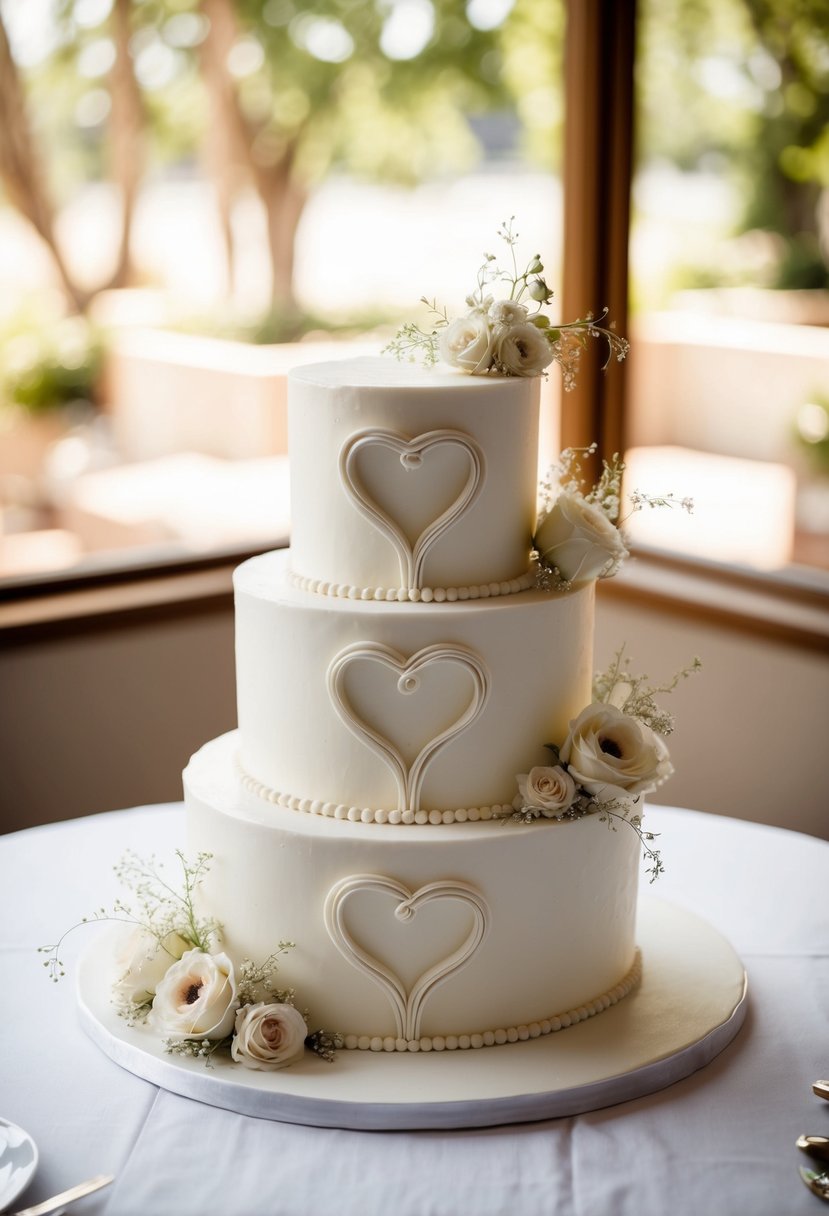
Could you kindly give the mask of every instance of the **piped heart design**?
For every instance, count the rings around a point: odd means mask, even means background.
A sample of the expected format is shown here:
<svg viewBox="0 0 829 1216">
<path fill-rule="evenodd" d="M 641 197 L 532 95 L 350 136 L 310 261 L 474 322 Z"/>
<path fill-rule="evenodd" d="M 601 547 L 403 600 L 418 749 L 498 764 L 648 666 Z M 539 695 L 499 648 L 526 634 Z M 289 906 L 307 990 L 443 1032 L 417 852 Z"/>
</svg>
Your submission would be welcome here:
<svg viewBox="0 0 829 1216">
<path fill-rule="evenodd" d="M 470 508 L 482 489 L 485 471 L 484 452 L 472 437 L 459 431 L 448 429 L 433 430 L 411 439 L 394 432 L 378 428 L 369 428 L 351 435 L 340 451 L 339 470 L 344 489 L 362 515 L 378 529 L 394 546 L 399 561 L 401 586 L 411 589 L 423 587 L 423 565 L 431 548 Z M 460 449 L 470 458 L 468 476 L 458 495 L 440 515 L 426 526 L 414 542 L 409 539 L 400 525 L 368 492 L 359 474 L 357 464 L 360 453 L 374 446 L 389 448 L 398 454 L 402 468 L 408 472 L 421 467 L 424 455 L 438 448 L 455 447 Z"/>
<path fill-rule="evenodd" d="M 458 972 L 470 959 L 486 936 L 490 917 L 488 905 L 481 894 L 468 884 L 455 881 L 438 881 L 427 884 L 413 892 L 400 881 L 386 876 L 365 874 L 346 877 L 332 887 L 326 899 L 324 914 L 327 930 L 338 950 L 351 965 L 365 974 L 384 991 L 393 1009 L 398 1037 L 410 1041 L 419 1039 L 424 1005 L 436 987 Z M 395 971 L 363 948 L 353 937 L 346 924 L 345 904 L 354 896 L 367 890 L 391 895 L 397 902 L 393 915 L 401 922 L 410 921 L 425 903 L 447 900 L 461 901 L 472 912 L 472 926 L 466 938 L 457 948 L 427 968 L 408 991 Z"/>
<path fill-rule="evenodd" d="M 457 645 L 435 644 L 418 651 L 409 658 L 383 643 L 360 642 L 348 646 L 332 660 L 327 675 L 329 693 L 336 712 L 351 732 L 382 759 L 393 773 L 397 784 L 399 810 L 419 811 L 423 779 L 429 765 L 440 751 L 475 720 L 483 709 L 489 694 L 489 673 L 482 659 L 470 649 Z M 362 662 L 379 663 L 397 675 L 397 692 L 404 697 L 420 688 L 420 675 L 427 667 L 444 663 L 456 664 L 470 676 L 473 692 L 466 707 L 456 720 L 424 744 L 410 766 L 395 744 L 357 714 L 349 699 L 345 684 L 349 669 Z"/>
</svg>

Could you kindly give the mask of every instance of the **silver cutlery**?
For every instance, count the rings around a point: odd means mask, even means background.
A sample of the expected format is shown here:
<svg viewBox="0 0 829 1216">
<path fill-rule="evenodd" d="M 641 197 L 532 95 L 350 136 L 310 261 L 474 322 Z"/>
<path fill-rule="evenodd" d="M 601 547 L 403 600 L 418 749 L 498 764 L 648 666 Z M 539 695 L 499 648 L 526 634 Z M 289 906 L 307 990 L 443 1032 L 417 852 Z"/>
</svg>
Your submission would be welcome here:
<svg viewBox="0 0 829 1216">
<path fill-rule="evenodd" d="M 823 1162 L 829 1162 L 829 1137 L 818 1135 L 800 1135 L 796 1142 L 796 1146 L 807 1155 L 815 1160 Z"/>
<path fill-rule="evenodd" d="M 800 1166 L 799 1171 L 802 1180 L 811 1192 L 824 1201 L 829 1202 L 829 1172 L 823 1172 L 819 1173 L 813 1170 Z"/>
<path fill-rule="evenodd" d="M 56 1214 L 58 1209 L 83 1197 L 111 1183 L 115 1177 L 111 1175 L 98 1175 L 38 1204 L 17 1211 L 11 1216 L 47 1216 L 47 1214 Z"/>
</svg>

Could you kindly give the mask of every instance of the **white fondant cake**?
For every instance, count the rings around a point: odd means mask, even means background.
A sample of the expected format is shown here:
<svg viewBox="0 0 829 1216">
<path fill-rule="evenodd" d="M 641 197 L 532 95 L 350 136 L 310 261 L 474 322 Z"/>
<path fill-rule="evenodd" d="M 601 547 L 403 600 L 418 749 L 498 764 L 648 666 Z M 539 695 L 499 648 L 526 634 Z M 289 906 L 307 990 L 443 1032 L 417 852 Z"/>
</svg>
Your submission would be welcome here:
<svg viewBox="0 0 829 1216">
<path fill-rule="evenodd" d="M 536 1026 L 535 1034 L 555 1029 L 563 1014 L 585 1017 L 615 1000 L 636 961 L 634 936 L 639 844 L 634 832 L 612 831 L 594 815 L 576 823 L 522 825 L 496 820 L 423 826 L 414 831 L 305 814 L 275 806 L 240 789 L 232 764 L 239 740 L 234 732 L 210 743 L 194 756 L 185 774 L 191 846 L 214 854 L 203 888 L 211 913 L 224 925 L 223 948 L 234 958 L 266 958 L 281 936 L 297 943 L 280 969 L 318 1025 L 360 1038 L 417 1041 L 424 1037 L 471 1036 Z"/>
<path fill-rule="evenodd" d="M 546 762 L 545 741 L 565 738 L 569 723 L 591 699 L 593 584 L 563 596 L 532 590 L 513 596 L 439 604 L 338 600 L 292 587 L 286 576 L 288 552 L 251 559 L 235 573 L 240 767 L 253 784 L 278 793 L 283 804 L 306 801 L 393 815 L 392 822 L 404 813 L 512 804 L 516 773 Z"/>
<path fill-rule="evenodd" d="M 191 845 L 214 856 L 202 889 L 206 908 L 224 925 L 224 948 L 233 960 L 266 956 L 281 937 L 297 944 L 279 973 L 319 1025 L 346 1035 L 346 1045 L 388 1050 L 491 1045 L 557 1030 L 618 1000 L 637 979 L 638 961 L 634 938 L 639 840 L 634 832 L 610 830 L 603 816 L 519 825 L 496 818 L 512 808 L 517 776 L 550 761 L 544 744 L 563 742 L 571 722 L 591 699 L 593 583 L 555 592 L 535 590 L 529 563 L 535 520 L 537 380 L 416 371 L 385 360 L 357 360 L 305 368 L 291 376 L 289 396 L 293 518 L 292 549 L 246 562 L 235 575 L 239 730 L 202 748 L 184 774 Z"/>
<path fill-rule="evenodd" d="M 289 435 L 292 511 L 291 564 L 296 579 L 328 594 L 355 594 L 360 598 L 396 598 L 399 591 L 487 587 L 486 595 L 519 590 L 529 585 L 527 576 L 536 505 L 539 379 L 470 377 L 458 372 L 426 370 L 387 359 L 357 359 L 300 368 L 290 376 Z"/>
</svg>

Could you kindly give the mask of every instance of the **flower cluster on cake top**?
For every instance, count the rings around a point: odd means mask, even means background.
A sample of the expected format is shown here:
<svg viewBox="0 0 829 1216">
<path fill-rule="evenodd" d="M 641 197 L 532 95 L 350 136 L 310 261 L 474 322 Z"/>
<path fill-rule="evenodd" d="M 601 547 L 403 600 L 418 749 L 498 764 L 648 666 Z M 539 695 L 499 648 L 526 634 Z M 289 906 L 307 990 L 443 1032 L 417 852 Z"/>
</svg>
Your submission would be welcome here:
<svg viewBox="0 0 829 1216">
<path fill-rule="evenodd" d="M 211 856 L 202 852 L 192 864 L 178 851 L 184 881 L 179 892 L 160 871 L 164 868 L 128 852 L 114 870 L 120 881 L 134 895 L 133 905 L 118 899 L 111 910 L 101 909 L 80 923 L 114 920 L 125 927 L 114 953 L 113 1004 L 129 1025 L 145 1023 L 162 1039 L 169 1053 L 210 1061 L 218 1052 L 229 1056 L 232 1061 L 252 1070 L 269 1071 L 285 1068 L 301 1060 L 308 1048 L 328 1061 L 342 1044 L 341 1036 L 318 1030 L 310 1034 L 306 1015 L 296 1006 L 294 990 L 277 988 L 274 983 L 279 957 L 294 947 L 292 942 L 279 941 L 274 952 L 260 965 L 244 959 L 237 968 L 220 948 L 221 930 L 216 921 L 199 917 L 195 900 L 197 890 L 209 868 Z M 59 956 L 66 932 L 55 945 L 41 947 L 51 979 L 58 980 L 65 972 Z"/>
<path fill-rule="evenodd" d="M 565 391 L 574 388 L 580 354 L 590 338 L 600 338 L 607 343 L 608 359 L 624 360 L 629 348 L 627 341 L 600 323 L 608 316 L 606 308 L 598 319 L 589 316 L 566 323 L 553 323 L 544 309 L 552 302 L 554 294 L 543 277 L 544 267 L 539 254 L 534 255 L 521 272 L 516 257 L 517 233 L 513 231 L 514 216 L 499 228 L 498 234 L 508 247 L 512 265 L 505 271 L 498 266 L 496 256 L 487 252 L 478 273 L 476 289 L 466 297 L 467 313 L 453 319 L 435 299 L 421 298 L 434 317 L 430 331 L 413 322 L 406 323 L 384 350 L 398 358 L 413 361 L 419 357 L 429 366 L 440 360 L 471 375 L 498 374 L 508 376 L 533 377 L 543 374 L 553 361 L 560 365 Z M 491 291 L 497 285 L 502 289 L 499 297 Z"/>
</svg>

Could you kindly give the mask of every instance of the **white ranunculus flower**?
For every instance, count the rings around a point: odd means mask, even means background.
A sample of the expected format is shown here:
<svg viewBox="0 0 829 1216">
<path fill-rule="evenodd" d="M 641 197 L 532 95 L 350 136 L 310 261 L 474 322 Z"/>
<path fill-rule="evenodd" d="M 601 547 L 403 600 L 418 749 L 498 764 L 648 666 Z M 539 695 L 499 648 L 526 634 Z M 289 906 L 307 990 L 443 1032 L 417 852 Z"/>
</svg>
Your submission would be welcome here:
<svg viewBox="0 0 829 1216">
<path fill-rule="evenodd" d="M 577 783 L 600 801 L 625 800 L 651 792 L 664 782 L 674 772 L 665 742 L 648 726 L 612 705 L 600 702 L 591 704 L 571 723 L 567 738 L 560 751 L 560 757 Z"/>
<path fill-rule="evenodd" d="M 501 300 L 494 303 L 490 310 L 490 318 L 495 325 L 511 326 L 525 321 L 527 317 L 527 308 L 518 302 L 509 300 Z"/>
<path fill-rule="evenodd" d="M 141 926 L 133 928 L 124 935 L 114 955 L 119 977 L 113 986 L 113 994 L 121 1000 L 140 1005 L 152 1000 L 157 988 L 170 966 L 180 958 L 190 948 L 188 942 L 177 933 L 171 932 L 160 941 Z"/>
<path fill-rule="evenodd" d="M 493 338 L 490 323 L 486 315 L 479 311 L 474 311 L 465 317 L 457 319 L 441 330 L 438 341 L 440 357 L 448 364 L 459 368 L 472 374 L 485 374 L 492 364 L 492 350 Z"/>
<path fill-rule="evenodd" d="M 576 785 L 569 773 L 559 765 L 552 767 L 535 766 L 528 774 L 519 774 L 517 778 L 519 790 L 523 806 L 540 809 L 548 817 L 563 812 L 570 807 L 576 796 Z"/>
<path fill-rule="evenodd" d="M 308 1032 L 305 1021 L 300 1012 L 292 1005 L 261 1002 L 238 1009 L 235 1020 L 235 1036 L 231 1045 L 231 1053 L 233 1060 L 251 1069 L 267 1071 L 281 1069 L 297 1062 L 304 1053 L 304 1042 Z"/>
<path fill-rule="evenodd" d="M 522 321 L 508 327 L 500 332 L 497 340 L 495 353 L 498 360 L 508 374 L 529 377 L 538 375 L 553 361 L 554 352 L 544 332 L 528 321 Z"/>
<path fill-rule="evenodd" d="M 622 560 L 627 554 L 620 532 L 599 506 L 589 503 L 580 494 L 570 491 L 562 491 L 547 514 L 540 522 L 533 540 L 543 565 L 556 568 L 564 579 L 570 582 L 582 582 L 599 577 L 606 568 Z"/>
<path fill-rule="evenodd" d="M 169 968 L 158 986 L 148 1022 L 157 1031 L 172 1039 L 206 1038 L 212 1040 L 223 1039 L 232 1032 L 238 1001 L 233 965 L 225 953 L 210 955 L 199 949 L 191 949 Z"/>
</svg>

